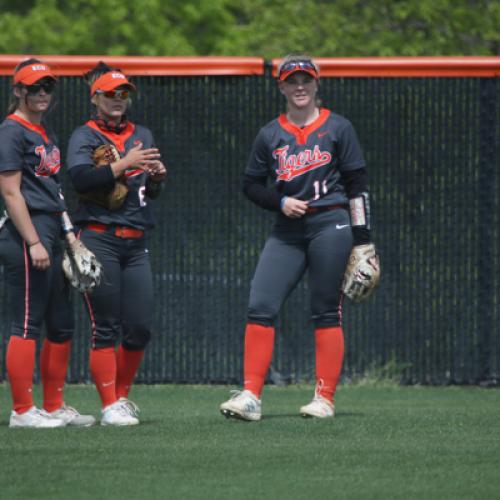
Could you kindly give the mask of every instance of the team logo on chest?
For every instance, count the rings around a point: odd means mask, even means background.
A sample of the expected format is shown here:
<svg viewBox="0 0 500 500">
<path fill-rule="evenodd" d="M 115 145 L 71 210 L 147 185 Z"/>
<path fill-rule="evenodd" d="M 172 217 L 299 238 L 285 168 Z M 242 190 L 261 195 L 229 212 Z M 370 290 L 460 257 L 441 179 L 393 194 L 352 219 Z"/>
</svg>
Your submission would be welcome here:
<svg viewBox="0 0 500 500">
<path fill-rule="evenodd" d="M 40 162 L 35 168 L 35 175 L 47 177 L 52 175 L 57 174 L 61 167 L 60 160 L 60 153 L 59 149 L 55 146 L 53 146 L 50 152 L 47 152 L 44 145 L 35 147 L 35 152 L 40 158 Z"/>
<path fill-rule="evenodd" d="M 273 158 L 278 160 L 277 181 L 289 181 L 310 171 L 330 163 L 332 159 L 332 155 L 327 151 L 323 151 L 316 145 L 313 150 L 307 149 L 297 154 L 288 155 L 289 145 L 273 150 Z"/>
</svg>

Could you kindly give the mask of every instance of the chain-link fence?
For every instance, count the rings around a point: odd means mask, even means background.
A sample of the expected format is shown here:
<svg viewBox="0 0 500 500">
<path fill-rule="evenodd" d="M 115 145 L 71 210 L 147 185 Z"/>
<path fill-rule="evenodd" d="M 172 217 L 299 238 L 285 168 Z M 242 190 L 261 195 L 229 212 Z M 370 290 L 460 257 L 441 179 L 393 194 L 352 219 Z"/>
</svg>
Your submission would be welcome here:
<svg viewBox="0 0 500 500">
<path fill-rule="evenodd" d="M 498 78 L 426 78 L 340 77 L 322 79 L 320 91 L 324 106 L 353 121 L 367 160 L 373 203 L 373 236 L 382 258 L 382 283 L 373 298 L 365 304 L 344 306 L 346 345 L 345 377 L 356 377 L 367 373 L 393 375 L 408 383 L 464 383 L 497 382 L 500 378 L 499 291 L 499 159 L 500 103 Z M 253 139 L 260 128 L 285 108 L 268 66 L 264 76 L 143 76 L 134 78 L 139 90 L 130 112 L 133 121 L 149 126 L 169 168 L 165 192 L 154 204 L 158 225 L 149 237 L 155 283 L 154 337 L 138 377 L 139 382 L 237 382 L 241 380 L 243 337 L 250 280 L 263 244 L 275 216 L 252 205 L 241 193 L 241 178 Z M 271 373 L 273 380 L 313 380 L 314 350 L 307 281 L 303 281 L 288 300 L 279 318 L 276 350 Z M 62 77 L 50 122 L 57 132 L 64 158 L 70 131 L 88 119 L 90 108 L 87 88 L 80 78 Z M 88 382 L 89 325 L 81 299 L 75 294 L 76 330 L 69 376 L 71 382 Z M 7 284 L 0 281 L 0 357 L 2 365 L 0 377 L 5 378 L 4 362 L 10 312 L 6 309 Z M 10 78 L 0 76 L 0 102 L 7 103 L 10 92 Z M 69 206 L 74 206 L 75 196 L 64 174 Z"/>
</svg>

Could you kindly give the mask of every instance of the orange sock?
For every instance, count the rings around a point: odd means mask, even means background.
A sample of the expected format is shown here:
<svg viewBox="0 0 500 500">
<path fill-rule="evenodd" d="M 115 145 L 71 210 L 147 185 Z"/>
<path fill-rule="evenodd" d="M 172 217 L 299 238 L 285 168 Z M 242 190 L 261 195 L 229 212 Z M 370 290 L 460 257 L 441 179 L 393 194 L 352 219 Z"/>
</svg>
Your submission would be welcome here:
<svg viewBox="0 0 500 500">
<path fill-rule="evenodd" d="M 49 412 L 57 411 L 63 404 L 63 392 L 70 355 L 71 345 L 71 341 L 67 341 L 62 343 L 56 343 L 45 339 L 42 346 L 41 353 L 41 376 L 43 388 L 43 393 L 44 409 Z"/>
<path fill-rule="evenodd" d="M 116 393 L 117 398 L 123 397 L 127 397 L 136 374 L 139 368 L 144 355 L 144 350 L 127 350 L 120 345 L 116 354 L 117 362 Z"/>
<path fill-rule="evenodd" d="M 319 328 L 315 330 L 316 352 L 316 365 L 317 393 L 332 403 L 342 368 L 344 353 L 344 342 L 343 331 L 341 327 L 332 327 L 328 328 Z"/>
<path fill-rule="evenodd" d="M 91 349 L 90 354 L 90 367 L 91 373 L 102 403 L 103 408 L 112 404 L 117 401 L 116 392 L 116 357 L 115 350 L 112 346 L 108 348 L 96 349 Z"/>
<path fill-rule="evenodd" d="M 33 376 L 35 365 L 36 341 L 31 339 L 25 339 L 15 336 L 11 336 L 7 349 L 6 358 L 6 366 L 9 379 L 13 403 L 13 409 L 19 414 L 26 412 L 34 405 L 32 394 Z"/>
<path fill-rule="evenodd" d="M 244 361 L 244 389 L 253 392 L 259 399 L 267 375 L 272 358 L 274 346 L 275 328 L 271 327 L 248 323 L 246 327 L 245 336 Z"/>
</svg>

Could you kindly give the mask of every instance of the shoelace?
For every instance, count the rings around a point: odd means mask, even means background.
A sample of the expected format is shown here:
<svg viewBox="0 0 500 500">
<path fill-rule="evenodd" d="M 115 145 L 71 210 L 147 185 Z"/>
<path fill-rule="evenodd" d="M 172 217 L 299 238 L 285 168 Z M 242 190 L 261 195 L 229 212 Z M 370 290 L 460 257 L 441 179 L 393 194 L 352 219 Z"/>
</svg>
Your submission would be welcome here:
<svg viewBox="0 0 500 500">
<path fill-rule="evenodd" d="M 231 400 L 234 399 L 238 398 L 239 396 L 243 394 L 243 391 L 237 390 L 231 390 L 230 393 L 232 394 L 230 398 Z"/>
<path fill-rule="evenodd" d="M 319 379 L 316 385 L 314 399 L 313 397 L 313 401 L 325 402 L 329 402 L 326 398 L 321 395 L 321 392 L 327 387 L 325 384 L 323 379 Z"/>
<path fill-rule="evenodd" d="M 60 409 L 71 414 L 74 416 L 78 416 L 79 414 L 79 412 L 74 408 L 70 406 L 68 406 L 64 404 Z"/>
<path fill-rule="evenodd" d="M 241 397 L 246 398 L 251 398 L 252 400 L 256 400 L 258 399 L 254 396 L 253 396 L 251 392 L 247 390 L 239 391 L 241 390 L 232 390 L 229 392 L 233 395 L 230 398 L 231 400 L 236 399 Z"/>
<path fill-rule="evenodd" d="M 314 399 L 319 399 L 317 398 L 321 397 L 321 391 L 323 390 L 325 386 L 324 381 L 323 379 L 319 379 L 317 382 L 315 389 L 315 394 Z"/>
<path fill-rule="evenodd" d="M 327 399 L 322 396 L 321 397 L 321 392 L 325 387 L 324 381 L 323 379 L 319 379 L 316 385 L 315 392 L 315 394 L 313 398 L 312 403 L 317 403 L 323 406 L 325 405 L 330 406 L 331 404 Z"/>
<path fill-rule="evenodd" d="M 126 412 L 128 414 L 131 416 L 136 417 L 140 411 L 139 407 L 133 402 L 127 399 L 124 399 L 120 401 L 122 407 Z"/>
<path fill-rule="evenodd" d="M 118 408 L 117 409 L 117 410 L 119 414 L 125 417 L 130 417 L 131 415 L 129 411 L 126 407 L 122 405 Z"/>
<path fill-rule="evenodd" d="M 316 404 L 322 407 L 329 406 L 327 400 L 323 398 L 320 396 L 315 396 L 312 401 L 312 403 Z"/>
<path fill-rule="evenodd" d="M 49 413 L 46 410 L 37 408 L 33 411 L 33 416 L 40 419 L 53 419 L 54 417 Z"/>
<path fill-rule="evenodd" d="M 124 417 L 128 417 L 130 416 L 130 412 L 128 408 L 127 409 L 121 400 L 118 405 L 118 402 L 109 407 L 108 408 L 113 411 Z"/>
</svg>

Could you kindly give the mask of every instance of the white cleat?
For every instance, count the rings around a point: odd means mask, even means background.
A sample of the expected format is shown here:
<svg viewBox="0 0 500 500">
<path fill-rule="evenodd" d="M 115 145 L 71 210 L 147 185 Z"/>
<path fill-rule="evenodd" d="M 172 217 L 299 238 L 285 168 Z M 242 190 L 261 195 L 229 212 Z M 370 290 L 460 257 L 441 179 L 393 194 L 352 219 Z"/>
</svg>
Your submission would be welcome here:
<svg viewBox="0 0 500 500">
<path fill-rule="evenodd" d="M 59 409 L 49 413 L 52 418 L 63 420 L 68 426 L 85 427 L 90 427 L 96 423 L 96 419 L 91 415 L 83 415 L 78 412 L 75 408 L 68 406 L 63 403 L 63 406 Z"/>
<path fill-rule="evenodd" d="M 128 426 L 135 425 L 139 424 L 139 420 L 135 417 L 131 415 L 129 411 L 120 400 L 106 407 L 102 410 L 101 426 Z"/>
<path fill-rule="evenodd" d="M 233 391 L 233 396 L 226 402 L 220 405 L 220 410 L 223 415 L 228 418 L 234 418 L 249 421 L 257 421 L 261 419 L 261 402 L 250 390 L 246 390 L 242 391 Z"/>
<path fill-rule="evenodd" d="M 119 402 L 121 403 L 124 408 L 131 416 L 137 418 L 138 420 L 138 415 L 140 411 L 139 407 L 133 402 L 127 398 L 125 397 L 120 397 L 118 401 Z"/>
<path fill-rule="evenodd" d="M 10 419 L 9 427 L 14 428 L 49 428 L 64 427 L 67 423 L 63 420 L 58 418 L 54 418 L 48 413 L 45 410 L 39 409 L 33 406 L 27 412 L 20 414 L 14 411 L 12 411 Z"/>
<path fill-rule="evenodd" d="M 300 415 L 304 417 L 329 418 L 334 417 L 335 412 L 334 407 L 332 403 L 321 396 L 315 395 L 310 404 L 300 407 Z"/>
</svg>

